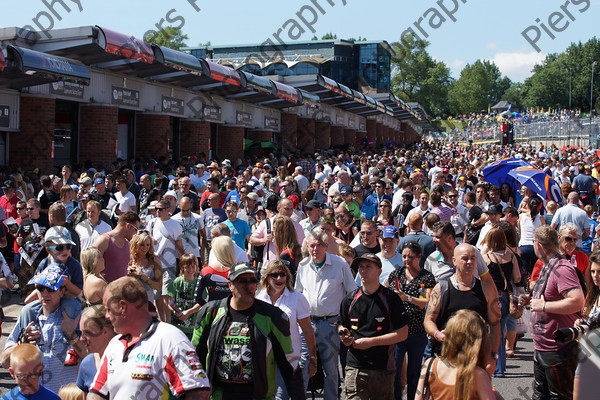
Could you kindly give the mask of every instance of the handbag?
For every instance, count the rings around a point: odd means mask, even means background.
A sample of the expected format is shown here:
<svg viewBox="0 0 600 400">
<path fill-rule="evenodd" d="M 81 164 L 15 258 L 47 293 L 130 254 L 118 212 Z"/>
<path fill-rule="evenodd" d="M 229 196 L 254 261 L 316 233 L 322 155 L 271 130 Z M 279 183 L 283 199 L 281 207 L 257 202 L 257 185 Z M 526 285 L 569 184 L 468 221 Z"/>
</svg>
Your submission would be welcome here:
<svg viewBox="0 0 600 400">
<path fill-rule="evenodd" d="M 513 295 L 513 291 L 512 284 L 509 284 L 502 269 L 498 263 L 499 268 L 498 268 L 502 276 L 505 283 L 505 287 L 509 294 L 509 315 L 515 319 L 519 319 L 523 315 L 523 307 L 519 307 L 519 298 Z M 514 257 L 514 252 L 510 260 L 512 261 Z M 488 254 L 488 258 L 490 258 Z"/>
</svg>

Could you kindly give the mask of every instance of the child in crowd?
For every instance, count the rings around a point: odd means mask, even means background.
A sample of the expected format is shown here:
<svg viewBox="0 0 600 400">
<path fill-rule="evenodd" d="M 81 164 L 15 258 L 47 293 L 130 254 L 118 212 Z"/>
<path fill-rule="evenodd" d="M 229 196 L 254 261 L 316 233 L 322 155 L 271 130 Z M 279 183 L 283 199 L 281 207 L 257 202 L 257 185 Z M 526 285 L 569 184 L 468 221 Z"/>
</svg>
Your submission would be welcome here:
<svg viewBox="0 0 600 400">
<path fill-rule="evenodd" d="M 350 186 L 345 186 L 340 189 L 340 194 L 343 200 L 341 204 L 343 206 L 350 211 L 350 212 L 356 220 L 360 220 L 360 215 L 361 213 L 359 204 L 354 200 L 353 192 L 353 188 Z"/>
<path fill-rule="evenodd" d="M 10 363 L 9 372 L 12 378 L 16 380 L 17 386 L 4 396 L 0 400 L 26 399 L 60 400 L 60 397 L 40 384 L 40 379 L 44 369 L 42 362 L 42 353 L 36 345 L 26 343 L 16 345 L 10 356 Z"/>
<path fill-rule="evenodd" d="M 195 323 L 195 314 L 200 310 L 201 306 L 194 301 L 195 288 L 197 283 L 198 267 L 198 261 L 196 256 L 190 253 L 187 253 L 181 256 L 179 264 L 180 270 L 180 276 L 174 279 L 168 287 L 166 294 L 170 297 L 169 302 L 169 307 L 171 311 L 171 323 L 180 329 L 191 339 Z"/>
</svg>

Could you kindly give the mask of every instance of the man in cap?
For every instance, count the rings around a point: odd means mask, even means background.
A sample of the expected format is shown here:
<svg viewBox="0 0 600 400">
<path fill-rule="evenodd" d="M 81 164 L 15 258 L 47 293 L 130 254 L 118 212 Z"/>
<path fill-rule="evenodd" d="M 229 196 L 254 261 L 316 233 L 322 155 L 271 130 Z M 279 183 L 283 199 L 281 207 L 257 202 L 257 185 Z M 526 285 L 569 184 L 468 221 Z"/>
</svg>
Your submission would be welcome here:
<svg viewBox="0 0 600 400">
<path fill-rule="evenodd" d="M 488 215 L 488 220 L 482 228 L 477 243 L 476 247 L 480 250 L 484 250 L 483 241 L 490 229 L 498 222 L 499 222 L 503 215 L 502 205 L 497 203 L 490 203 L 486 209 L 483 212 Z"/>
<path fill-rule="evenodd" d="M 395 344 L 406 339 L 408 335 L 408 316 L 402 301 L 393 291 L 381 285 L 382 263 L 378 256 L 368 253 L 353 260 L 352 266 L 358 273 L 360 287 L 346 296 L 342 302 L 340 309 L 340 323 L 337 329 L 342 343 L 349 348 L 346 367 L 345 386 L 346 398 L 394 399 L 394 380 L 396 372 L 395 353 Z"/>
<path fill-rule="evenodd" d="M 299 223 L 303 230 L 306 237 L 308 234 L 318 227 L 321 219 L 321 213 L 322 203 L 315 200 L 310 200 L 303 209 L 307 217 L 300 221 Z"/>
<path fill-rule="evenodd" d="M 78 351 L 84 353 L 75 330 L 78 321 L 69 317 L 61 304 L 61 299 L 65 294 L 67 286 L 63 285 L 64 279 L 64 270 L 60 265 L 53 263 L 32 278 L 28 284 L 35 285 L 36 292 L 42 307 L 36 307 L 35 312 L 27 313 L 21 313 L 12 331 L 6 341 L 5 347 L 1 357 L 3 367 L 8 368 L 10 357 L 12 352 L 19 343 L 31 343 L 37 345 L 42 353 L 42 363 L 44 367 L 44 373 L 42 377 L 42 384 L 55 393 L 64 385 L 74 382 L 77 378 L 78 368 L 63 365 L 70 344 Z"/>
<path fill-rule="evenodd" d="M 106 191 L 106 186 L 104 178 L 96 178 L 94 181 L 94 185 L 93 194 L 94 198 L 100 203 L 103 209 L 109 209 L 110 204 L 111 200 L 116 201 L 111 193 Z"/>
<path fill-rule="evenodd" d="M 11 217 L 15 219 L 19 217 L 18 216 L 16 206 L 19 200 L 15 193 L 15 185 L 12 180 L 8 180 L 3 183 L 2 190 L 4 191 L 4 195 L 0 197 L 0 205 L 4 210 L 7 219 Z"/>
<path fill-rule="evenodd" d="M 382 228 L 381 232 L 378 238 L 381 250 L 377 255 L 382 264 L 382 270 L 380 276 L 380 281 L 382 284 L 386 282 L 389 274 L 396 269 L 402 267 L 404 265 L 401 253 L 396 250 L 400 241 L 398 229 L 391 225 L 389 225 Z M 360 285 L 360 276 L 357 276 L 356 284 Z"/>
<path fill-rule="evenodd" d="M 263 207 L 259 205 L 259 198 L 257 194 L 253 192 L 247 193 L 249 187 L 245 187 L 241 189 L 240 195 L 243 196 L 241 201 L 240 210 L 238 217 L 239 218 L 246 221 L 250 226 L 256 224 L 256 220 L 255 216 L 257 211 Z"/>
<path fill-rule="evenodd" d="M 302 375 L 296 360 L 292 360 L 292 344 L 288 317 L 278 308 L 255 298 L 257 287 L 259 281 L 254 268 L 247 263 L 235 264 L 230 270 L 228 286 L 232 293 L 225 299 L 208 302 L 199 311 L 192 341 L 195 346 L 201 362 L 205 365 L 211 385 L 211 397 L 215 399 L 261 400 L 274 398 L 277 389 L 276 371 L 279 370 L 285 380 L 287 390 L 292 400 L 305 398 Z"/>
<path fill-rule="evenodd" d="M 153 318 L 147 306 L 148 300 L 145 288 L 137 279 L 130 277 L 123 277 L 107 285 L 103 298 L 103 304 L 106 309 L 106 316 L 118 334 L 109 343 L 104 352 L 97 372 L 88 394 L 87 400 L 118 399 L 134 399 L 167 398 L 171 395 L 184 400 L 196 399 L 208 400 L 210 384 L 194 349 L 187 337 L 176 327 Z"/>
</svg>

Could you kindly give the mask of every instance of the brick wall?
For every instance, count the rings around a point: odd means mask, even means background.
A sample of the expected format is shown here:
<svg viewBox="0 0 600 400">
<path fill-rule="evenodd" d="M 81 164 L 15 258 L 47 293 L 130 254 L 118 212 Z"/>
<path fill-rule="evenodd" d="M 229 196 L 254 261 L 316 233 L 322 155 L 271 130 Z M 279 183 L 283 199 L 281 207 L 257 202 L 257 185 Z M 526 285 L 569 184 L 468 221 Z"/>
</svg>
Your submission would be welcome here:
<svg viewBox="0 0 600 400">
<path fill-rule="evenodd" d="M 226 158 L 232 160 L 239 158 L 243 159 L 244 153 L 244 142 L 245 128 L 223 125 L 219 125 L 218 128 L 216 148 L 216 154 L 221 160 Z"/>
<path fill-rule="evenodd" d="M 384 140 L 384 135 L 385 127 L 384 125 L 380 123 L 376 123 L 376 135 L 375 139 L 377 143 L 377 146 L 379 146 L 386 142 Z"/>
<path fill-rule="evenodd" d="M 377 135 L 377 123 L 375 119 L 367 119 L 366 122 L 366 128 L 367 132 L 365 136 L 374 139 L 376 139 Z"/>
<path fill-rule="evenodd" d="M 149 114 L 144 114 L 138 113 L 136 116 L 136 123 L 135 156 L 143 158 L 152 158 L 156 159 L 161 156 L 168 156 L 168 143 L 170 135 L 170 117 L 165 115 Z M 184 152 L 185 148 L 183 142 L 180 148 Z"/>
<path fill-rule="evenodd" d="M 356 130 L 354 129 L 344 129 L 344 144 L 349 145 L 354 145 L 356 138 Z"/>
<path fill-rule="evenodd" d="M 316 127 L 317 125 L 315 120 L 311 118 L 297 118 L 297 129 L 296 133 L 297 139 L 297 145 L 296 147 L 299 151 L 313 153 L 316 147 L 320 147 L 315 142 L 315 136 L 324 135 L 328 135 L 328 129 L 322 125 L 324 123 L 318 123 L 320 127 L 318 131 Z"/>
<path fill-rule="evenodd" d="M 283 140 L 283 147 L 286 152 L 292 152 L 296 151 L 297 147 L 297 136 L 298 126 L 297 121 L 298 119 L 297 114 L 285 113 L 281 113 L 281 133 Z"/>
<path fill-rule="evenodd" d="M 104 106 L 81 105 L 80 110 L 79 143 L 79 161 L 91 160 L 95 163 L 99 162 L 104 163 L 114 163 L 117 157 L 116 152 L 118 133 L 118 107 Z"/>
<path fill-rule="evenodd" d="M 331 140 L 330 145 L 331 147 L 340 146 L 344 144 L 344 127 L 342 126 L 331 126 L 330 133 L 331 131 Z M 326 148 L 328 147 L 324 147 L 322 148 Z"/>
<path fill-rule="evenodd" d="M 184 156 L 197 155 L 201 152 L 209 154 L 210 127 L 210 123 L 205 121 L 188 120 L 182 119 L 180 127 L 181 127 L 180 140 L 181 155 Z"/>
<path fill-rule="evenodd" d="M 22 95 L 20 98 L 20 132 L 8 133 L 9 137 L 9 164 L 13 166 L 18 166 L 25 170 L 39 167 L 41 174 L 55 173 L 53 166 L 52 149 L 52 145 L 54 136 L 55 120 L 55 99 L 32 97 Z"/>
</svg>

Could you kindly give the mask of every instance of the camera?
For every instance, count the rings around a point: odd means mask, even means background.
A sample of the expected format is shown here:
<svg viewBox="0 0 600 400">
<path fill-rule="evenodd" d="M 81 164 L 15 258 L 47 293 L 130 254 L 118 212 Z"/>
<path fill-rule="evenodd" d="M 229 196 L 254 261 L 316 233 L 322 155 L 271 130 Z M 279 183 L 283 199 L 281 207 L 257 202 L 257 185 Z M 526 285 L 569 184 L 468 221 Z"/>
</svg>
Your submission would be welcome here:
<svg viewBox="0 0 600 400">
<path fill-rule="evenodd" d="M 590 330 L 600 327 L 600 322 L 597 316 L 596 318 L 592 319 L 588 319 L 582 318 L 580 320 L 581 324 L 577 327 L 561 328 L 556 331 L 555 336 L 555 341 L 560 344 L 568 343 L 572 341 L 580 338 Z"/>
</svg>

